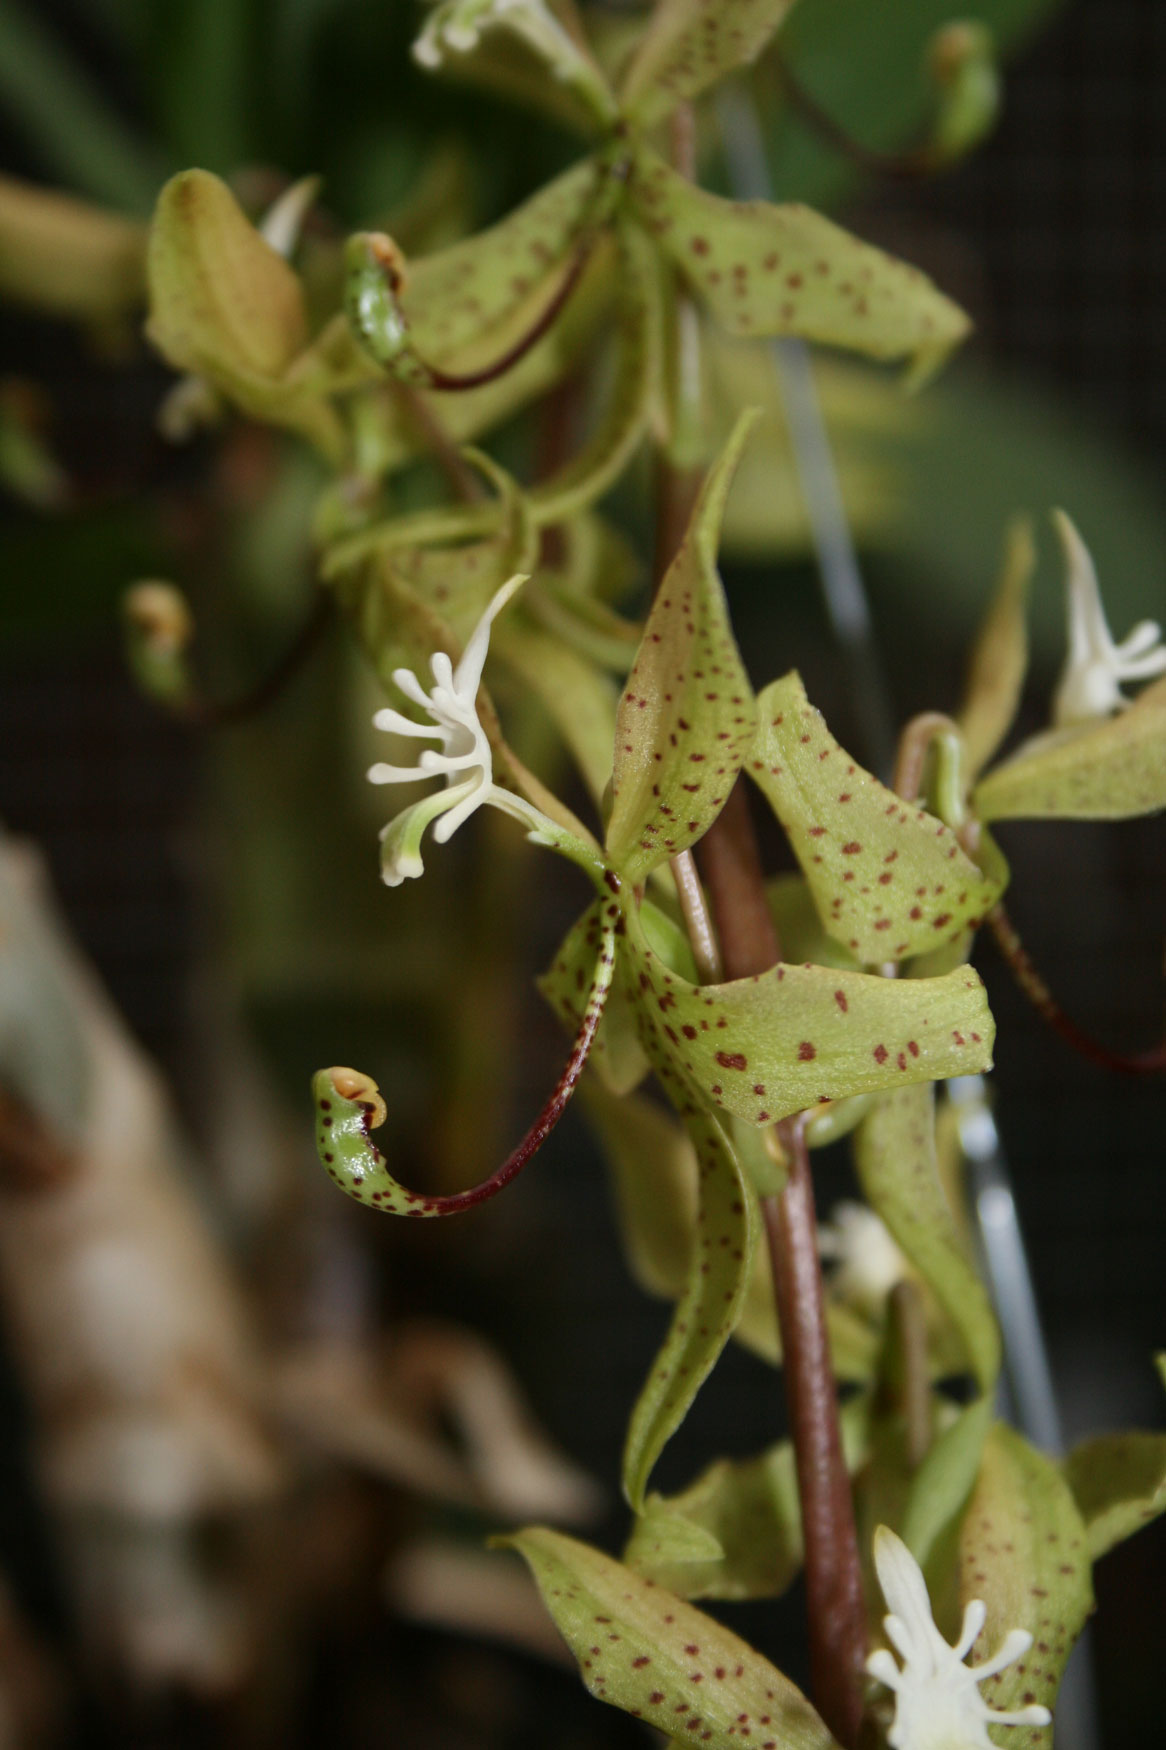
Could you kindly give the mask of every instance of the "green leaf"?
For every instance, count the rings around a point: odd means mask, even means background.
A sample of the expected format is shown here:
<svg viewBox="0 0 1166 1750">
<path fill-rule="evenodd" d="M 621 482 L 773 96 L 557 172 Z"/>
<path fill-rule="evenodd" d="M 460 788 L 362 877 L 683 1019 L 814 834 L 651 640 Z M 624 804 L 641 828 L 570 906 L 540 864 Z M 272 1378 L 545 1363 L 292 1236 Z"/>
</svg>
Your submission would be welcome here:
<svg viewBox="0 0 1166 1750">
<path fill-rule="evenodd" d="M 1166 1510 L 1166 1435 L 1130 1432 L 1099 1436 L 1077 1445 L 1064 1461 L 1063 1472 L 1085 1523 L 1091 1556 L 1094 1561 Z"/>
<path fill-rule="evenodd" d="M 754 1196 L 720 1122 L 710 1113 L 697 1111 L 684 1115 L 698 1161 L 698 1203 L 695 1236 L 685 1289 L 677 1303 L 670 1329 L 631 1414 L 623 1456 L 623 1485 L 626 1498 L 636 1512 L 642 1507 L 648 1476 L 667 1441 L 679 1426 L 737 1324 L 751 1273 L 758 1224 Z"/>
<path fill-rule="evenodd" d="M 795 1458 L 791 1442 L 783 1440 L 752 1459 L 715 1461 L 690 1487 L 672 1497 L 650 1494 L 634 1527 L 624 1558 L 635 1571 L 685 1598 L 749 1599 L 780 1596 L 794 1580 L 804 1560 Z M 869 1400 L 859 1395 L 841 1408 L 841 1427 L 846 1463 L 852 1473 L 863 1460 L 868 1446 Z"/>
<path fill-rule="evenodd" d="M 951 829 L 921 808 L 905 802 L 852 760 L 830 733 L 820 713 L 808 701 L 799 676 L 794 672 L 768 686 L 758 698 L 758 735 L 746 769 L 765 794 L 785 828 L 815 898 L 825 929 L 864 963 L 899 960 L 963 938 L 999 898 L 1002 883 L 987 876 L 964 852 Z"/>
<path fill-rule="evenodd" d="M 595 204 L 605 173 L 595 159 L 587 159 L 567 170 L 498 223 L 461 242 L 409 263 L 399 301 L 415 350 L 427 363 L 466 372 L 492 360 L 530 327 L 546 307 L 565 271 L 569 254 Z"/>
<path fill-rule="evenodd" d="M 743 1725 L 748 1727 L 753 1750 L 836 1750 L 835 1741 L 809 1703 L 789 1680 L 727 1628 L 603 1553 L 554 1531 L 536 1527 L 500 1541 L 518 1550 L 530 1566 L 548 1610 L 578 1662 L 584 1683 L 593 1695 L 668 1733 L 677 1744 L 740 1750 Z"/>
<path fill-rule="evenodd" d="M 655 7 L 624 78 L 620 96 L 621 108 L 638 125 L 646 128 L 661 120 L 680 103 L 692 99 L 735 69 L 754 60 L 784 20 L 793 0 L 715 0 L 665 0 Z"/>
<path fill-rule="evenodd" d="M 161 191 L 150 234 L 147 257 L 150 312 L 146 333 L 174 367 L 203 376 L 245 412 L 258 419 L 299 430 L 330 453 L 340 454 L 341 436 L 336 414 L 317 395 L 285 381 L 293 361 L 307 341 L 307 323 L 303 292 L 296 274 L 245 216 L 227 185 L 206 171 L 190 170 L 173 177 Z"/>
<path fill-rule="evenodd" d="M 993 1707 L 1008 1711 L 1035 1702 L 1052 1707 L 1066 1661 L 1093 1603 L 1087 1535 L 1080 1515 L 1055 1464 L 1002 1424 L 997 1424 L 986 1441 L 980 1474 L 963 1521 L 959 1552 L 959 1594 L 961 1606 L 978 1597 L 988 1606 L 986 1624 L 970 1655 L 973 1664 L 997 1649 L 1008 1631 L 1019 1627 L 1033 1633 L 1034 1645 L 1024 1657 L 981 1685 L 982 1696 Z M 1027 1745 L 1050 1746 L 1052 1727 L 1029 1730 Z"/>
<path fill-rule="evenodd" d="M 1025 518 L 1015 518 L 1007 531 L 1003 564 L 996 591 L 972 651 L 963 704 L 958 720 L 965 744 L 965 770 L 968 783 L 974 779 L 1001 746 L 1016 716 L 1028 663 L 1026 604 L 1036 558 L 1031 523 Z"/>
<path fill-rule="evenodd" d="M 986 1292 L 963 1250 L 939 1174 L 935 1140 L 934 1101 L 931 1085 L 924 1084 L 895 1090 L 883 1096 L 860 1125 L 855 1138 L 855 1162 L 864 1194 L 960 1333 L 967 1360 L 982 1393 L 992 1391 L 1000 1366 L 999 1334 Z"/>
<path fill-rule="evenodd" d="M 991 772 L 976 788 L 970 806 L 985 821 L 1010 818 L 1122 819 L 1150 813 L 1166 806 L 1166 678 L 1149 686 L 1127 710 L 1096 724 L 1050 732 L 1027 743 L 1008 761 Z"/>
<path fill-rule="evenodd" d="M 644 1044 L 675 1103 L 711 1103 L 755 1124 L 765 1124 L 829 1100 L 989 1068 L 994 1026 L 978 976 L 965 966 L 937 979 L 893 980 L 823 967 L 780 965 L 755 978 L 699 987 L 667 969 L 648 944 L 635 913 L 629 913 L 622 972 L 634 999 Z"/>
<path fill-rule="evenodd" d="M 913 384 L 931 375 L 971 328 L 967 316 L 918 270 L 861 241 L 817 213 L 801 206 L 724 200 L 689 183 L 647 148 L 641 148 L 629 192 L 638 216 L 721 327 L 742 338 L 789 335 L 850 349 L 880 360 L 910 359 Z"/>
<path fill-rule="evenodd" d="M 703 485 L 685 536 L 658 589 L 618 711 L 607 848 L 613 863 L 628 880 L 640 881 L 653 867 L 692 845 L 712 824 L 731 789 L 754 733 L 755 713 L 750 684 L 733 638 L 724 592 L 716 567 L 716 549 L 722 511 L 737 460 L 748 435 L 753 416 L 745 414 Z"/>
<path fill-rule="evenodd" d="M 618 276 L 617 330 L 608 378 L 610 385 L 607 401 L 596 428 L 579 450 L 562 468 L 531 489 L 530 498 L 535 522 L 541 526 L 567 520 L 597 501 L 624 471 L 645 431 L 652 395 L 659 379 L 662 344 L 661 297 L 653 255 L 637 228 L 627 225 L 620 227 L 615 270 Z"/>
<path fill-rule="evenodd" d="M 56 191 L 46 190 L 0 175 L 0 297 L 9 298 L 50 315 L 99 322 L 126 316 L 145 303 L 145 228 L 142 224 Z"/>
<path fill-rule="evenodd" d="M 605 900 L 596 900 L 567 932 L 549 969 L 536 981 L 539 991 L 573 1034 L 581 1024 L 587 989 L 600 938 Z M 630 1093 L 649 1071 L 648 1060 L 639 1041 L 636 1019 L 620 979 L 616 977 L 592 1047 L 589 1064 L 605 1087 L 618 1096 Z"/>
</svg>

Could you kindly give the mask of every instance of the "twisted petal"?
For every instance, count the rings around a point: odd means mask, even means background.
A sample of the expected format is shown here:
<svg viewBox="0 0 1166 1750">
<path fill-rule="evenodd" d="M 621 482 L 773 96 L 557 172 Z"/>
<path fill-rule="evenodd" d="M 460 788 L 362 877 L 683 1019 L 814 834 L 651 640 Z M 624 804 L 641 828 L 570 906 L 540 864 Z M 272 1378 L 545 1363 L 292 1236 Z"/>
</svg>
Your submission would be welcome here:
<svg viewBox="0 0 1166 1750">
<path fill-rule="evenodd" d="M 493 621 L 527 580 L 527 574 L 516 574 L 497 591 L 468 641 L 453 678 L 453 684 L 457 692 L 472 703 L 476 696 L 480 684 Z"/>
</svg>

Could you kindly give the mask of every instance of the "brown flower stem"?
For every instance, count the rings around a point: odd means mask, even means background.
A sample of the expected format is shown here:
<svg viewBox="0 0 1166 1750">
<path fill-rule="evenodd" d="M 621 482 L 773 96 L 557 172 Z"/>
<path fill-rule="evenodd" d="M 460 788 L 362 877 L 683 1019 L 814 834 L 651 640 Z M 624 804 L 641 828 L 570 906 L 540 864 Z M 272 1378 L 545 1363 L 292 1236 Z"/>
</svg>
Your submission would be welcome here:
<svg viewBox="0 0 1166 1750">
<path fill-rule="evenodd" d="M 1082 1056 L 1100 1067 L 1130 1075 L 1166 1073 L 1166 1040 L 1142 1053 L 1124 1054 L 1114 1051 L 1088 1034 L 1063 1010 L 1031 958 L 1003 905 L 999 902 L 989 914 L 986 921 L 1000 951 L 1021 989 L 1052 1030 Z"/>
<path fill-rule="evenodd" d="M 922 1463 L 932 1443 L 931 1398 L 929 1375 L 926 1315 L 918 1283 L 905 1277 L 894 1286 L 889 1299 L 889 1311 L 896 1342 L 900 1374 L 898 1396 L 906 1431 L 906 1456 L 909 1467 L 914 1470 Z"/>
<path fill-rule="evenodd" d="M 778 1126 L 790 1174 L 782 1193 L 761 1200 L 771 1259 L 782 1344 L 784 1375 L 794 1446 L 804 1539 L 813 1698 L 828 1727 L 844 1746 L 856 1744 L 863 1708 L 861 1680 L 866 1648 L 866 1632 L 853 1505 L 841 1444 L 836 1390 L 829 1350 L 804 1113 Z"/>
<path fill-rule="evenodd" d="M 862 1712 L 861 1678 L 866 1649 L 866 1630 L 852 1497 L 842 1451 L 835 1382 L 829 1348 L 804 1113 L 783 1121 L 775 1128 L 789 1172 L 781 1194 L 762 1199 L 762 1211 L 769 1245 L 782 1346 L 786 1396 L 795 1455 L 803 1529 L 814 1700 L 831 1731 L 847 1747 L 856 1743 Z M 769 908 L 743 780 L 739 779 L 724 809 L 700 845 L 700 860 L 721 944 L 725 974 L 730 979 L 752 977 L 780 960 L 780 946 Z"/>
<path fill-rule="evenodd" d="M 388 386 L 390 391 L 404 406 L 408 416 L 457 498 L 466 502 L 479 501 L 487 495 L 481 479 L 450 437 L 441 420 L 425 397 L 425 392 L 413 385 L 394 381 Z"/>
<path fill-rule="evenodd" d="M 775 1127 L 790 1174 L 781 1195 L 761 1199 L 775 1283 L 790 1424 L 795 1453 L 803 1527 L 814 1699 L 828 1727 L 848 1750 L 856 1744 L 862 1713 L 861 1678 L 866 1649 L 866 1630 L 852 1499 L 842 1451 L 835 1386 L 828 1337 L 803 1113 Z M 742 778 L 699 846 L 699 860 L 725 978 L 737 979 L 763 972 L 781 960 L 780 941 L 766 898 L 763 872 Z M 658 585 L 682 541 L 701 485 L 702 471 L 687 464 L 689 447 L 700 430 L 698 336 L 689 299 L 677 286 L 672 369 L 673 419 L 679 454 L 661 453 L 658 459 L 655 578 Z M 691 178 L 696 164 L 691 109 L 680 105 L 670 127 L 673 166 Z M 685 912 L 698 965 L 708 950 Z"/>
<path fill-rule="evenodd" d="M 195 695 L 179 707 L 179 715 L 197 728 L 216 728 L 232 725 L 255 717 L 277 698 L 317 646 L 331 615 L 332 597 L 327 591 L 317 588 L 310 612 L 289 647 L 269 672 L 247 691 L 231 700 L 214 702 Z"/>
<path fill-rule="evenodd" d="M 898 181 L 917 181 L 934 173 L 942 164 L 930 144 L 897 153 L 884 151 L 867 146 L 850 135 L 804 86 L 775 49 L 772 54 L 783 89 L 793 109 L 815 134 L 860 169 L 886 179 Z"/>
</svg>

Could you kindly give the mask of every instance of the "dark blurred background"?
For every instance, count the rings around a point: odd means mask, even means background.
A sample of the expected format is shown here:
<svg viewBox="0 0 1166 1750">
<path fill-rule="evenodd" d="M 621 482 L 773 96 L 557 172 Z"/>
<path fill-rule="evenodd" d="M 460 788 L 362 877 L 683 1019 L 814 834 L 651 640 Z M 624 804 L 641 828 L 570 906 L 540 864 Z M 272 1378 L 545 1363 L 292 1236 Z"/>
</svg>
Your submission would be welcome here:
<svg viewBox="0 0 1166 1750">
<path fill-rule="evenodd" d="M 132 504 L 136 483 L 199 464 L 161 456 L 150 426 L 165 373 L 149 363 L 120 374 L 64 330 L 0 310 L 0 368 L 47 384 L 61 457 L 107 504 L 72 537 L 57 532 L 54 565 L 97 580 L 79 624 L 46 643 L 29 608 L 43 588 L 36 517 L 7 504 L 0 637 L 0 820 L 43 844 L 68 916 L 135 1032 L 187 1094 L 188 993 L 196 940 L 197 745 L 138 696 L 126 675 L 112 610 L 118 586 L 151 565 L 157 535 Z M 1003 121 L 971 162 L 927 188 L 866 191 L 845 215 L 852 227 L 908 254 L 919 237 L 929 268 L 970 305 L 977 322 L 974 366 L 1011 389 L 1036 390 L 1092 448 L 1157 492 L 1166 453 L 1166 11 L 1152 0 L 1070 0 L 1010 66 Z M 1010 1161 L 1069 1436 L 1119 1425 L 1162 1426 L 1161 1396 L 1149 1361 L 1163 1339 L 1166 1197 L 1162 1195 L 1164 1095 L 1158 1082 L 1116 1079 L 1070 1055 L 1021 998 L 988 942 L 977 956 L 999 1023 L 997 1118 Z M 475 1318 L 511 1355 L 549 1428 L 606 1484 L 616 1473 L 624 1422 L 666 1318 L 627 1282 L 596 1155 L 575 1116 L 549 1145 L 512 1215 L 471 1217 L 475 1261 L 443 1310 Z M 1147 1045 L 1161 1029 L 1166 830 L 1162 819 L 1113 827 L 1010 826 L 1000 835 L 1016 871 L 1010 910 L 1034 956 L 1069 1012 L 1117 1047 Z M 1102 1745 L 1125 1750 L 1161 1742 L 1160 1673 L 1152 1650 L 1166 1635 L 1166 1531 L 1156 1525 L 1101 1563 L 1095 1641 Z M 344 1724 L 325 1702 L 302 1720 L 303 1743 L 540 1745 L 539 1705 L 570 1708 L 568 1681 L 545 1673 L 480 1736 L 458 1737 L 442 1703 L 440 1729 L 398 1699 L 408 1671 L 452 1694 L 485 1655 L 464 1648 L 458 1665 L 440 1638 L 378 1625 L 372 1640 L 385 1649 L 385 1710 Z M 880 640 L 899 716 L 955 703 L 974 603 L 927 599 L 916 615 L 891 555 L 867 563 Z M 666 1454 L 659 1484 L 675 1487 L 716 1452 L 748 1453 L 773 1438 L 780 1419 L 777 1385 L 755 1362 L 732 1355 L 699 1400 L 691 1431 Z M 763 574 L 752 568 L 734 581 L 743 647 L 758 651 L 760 677 L 797 662 L 829 719 L 845 709 L 806 571 L 775 622 Z M 11 1456 L 0 1470 L 0 1556 L 35 1616 L 52 1616 L 28 1475 Z M 639 1742 L 631 1725 L 581 1699 L 556 1745 Z M 427 1232 L 397 1262 L 401 1298 L 414 1286 L 425 1303 L 428 1266 L 443 1238 Z M 749 1634 L 796 1636 L 797 1599 L 779 1609 L 726 1613 Z M 1035 728 L 1059 660 L 1055 640 L 1039 649 L 1025 707 Z M 46 7 L 116 82 L 83 6 Z M 0 125 L 0 161 L 22 175 L 38 170 L 22 137 Z M 530 960 L 549 948 L 570 914 L 544 908 Z M 1163 615 L 1166 548 L 1143 558 L 1159 593 L 1140 612 Z M 558 1046 L 551 1035 L 538 1073 L 544 1076 Z M 547 1032 L 532 994 L 530 1026 Z"/>
</svg>

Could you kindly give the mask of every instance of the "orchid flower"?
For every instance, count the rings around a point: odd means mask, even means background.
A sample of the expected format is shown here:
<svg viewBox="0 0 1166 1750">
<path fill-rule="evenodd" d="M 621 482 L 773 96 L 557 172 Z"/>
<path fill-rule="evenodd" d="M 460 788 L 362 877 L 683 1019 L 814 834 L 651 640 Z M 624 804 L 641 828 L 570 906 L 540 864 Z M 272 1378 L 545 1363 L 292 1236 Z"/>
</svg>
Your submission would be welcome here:
<svg viewBox="0 0 1166 1750">
<path fill-rule="evenodd" d="M 494 619 L 527 579 L 517 574 L 496 592 L 474 629 L 455 668 L 449 655 L 439 650 L 429 659 L 434 683 L 428 693 L 411 669 L 398 668 L 391 677 L 404 696 L 428 715 L 430 723 L 421 723 L 388 706 L 374 714 L 374 727 L 403 736 L 438 740 L 442 747 L 422 750 L 415 766 L 405 767 L 378 762 L 366 774 L 374 784 L 405 783 L 443 774 L 447 785 L 398 814 L 382 831 L 382 878 L 391 887 L 423 873 L 420 843 L 426 827 L 433 823 L 433 839 L 443 844 L 483 803 L 498 807 L 524 824 L 535 841 L 550 842 L 547 834 L 561 836 L 551 821 L 530 803 L 493 783 L 491 747 L 477 712 L 476 701 Z"/>
<path fill-rule="evenodd" d="M 1035 1704 L 1010 1713 L 993 1709 L 981 1697 L 978 1686 L 1019 1659 L 1034 1639 L 1026 1629 L 1010 1630 L 996 1654 L 977 1667 L 964 1663 L 986 1620 L 986 1606 L 978 1599 L 968 1602 L 957 1644 L 949 1645 L 935 1626 L 923 1573 L 903 1542 L 887 1526 L 879 1526 L 874 1536 L 874 1559 L 880 1586 L 891 1613 L 883 1620 L 886 1632 L 902 1660 L 901 1667 L 886 1648 L 873 1653 L 866 1662 L 867 1671 L 895 1693 L 895 1715 L 886 1739 L 893 1750 L 996 1750 L 987 1734 L 987 1726 L 1046 1726 L 1052 1718 L 1047 1708 Z"/>
<path fill-rule="evenodd" d="M 837 1298 L 873 1312 L 879 1311 L 892 1290 L 909 1272 L 907 1260 L 880 1217 L 864 1203 L 844 1199 L 832 1208 L 829 1221 L 819 1225 L 819 1251 L 822 1257 L 836 1266 L 831 1277 L 831 1291 Z"/>
<path fill-rule="evenodd" d="M 499 27 L 514 34 L 547 65 L 554 78 L 572 87 L 588 102 L 600 120 L 614 120 L 616 105 L 598 69 L 543 0 L 438 0 L 411 50 L 415 62 L 431 71 L 439 68 L 448 54 L 471 54 L 488 31 Z"/>
<path fill-rule="evenodd" d="M 1131 703 L 1120 691 L 1120 682 L 1146 679 L 1166 673 L 1166 651 L 1157 622 L 1140 621 L 1120 644 L 1115 643 L 1107 624 L 1093 561 L 1073 522 L 1060 510 L 1052 514 L 1066 560 L 1066 578 L 1069 654 L 1053 701 L 1053 725 L 1065 728 L 1111 714 Z"/>
</svg>

